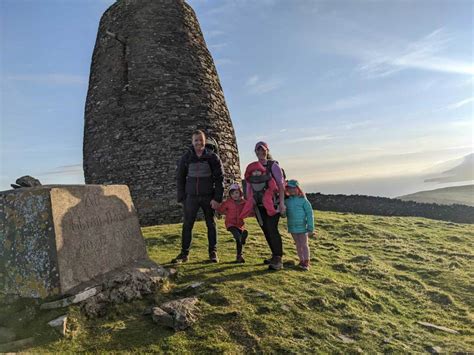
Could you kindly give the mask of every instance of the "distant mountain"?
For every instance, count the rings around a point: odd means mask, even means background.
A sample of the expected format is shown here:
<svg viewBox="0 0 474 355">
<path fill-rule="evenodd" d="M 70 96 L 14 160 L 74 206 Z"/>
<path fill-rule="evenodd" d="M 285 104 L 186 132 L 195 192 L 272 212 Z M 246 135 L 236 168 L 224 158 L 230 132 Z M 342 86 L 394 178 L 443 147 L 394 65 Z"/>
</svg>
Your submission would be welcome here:
<svg viewBox="0 0 474 355">
<path fill-rule="evenodd" d="M 398 197 L 396 198 L 406 201 L 414 201 L 424 203 L 433 203 L 450 205 L 451 204 L 461 204 L 470 206 L 474 206 L 474 185 L 465 185 L 459 186 L 449 187 L 426 191 L 423 191 Z"/>
<path fill-rule="evenodd" d="M 472 153 L 463 157 L 463 158 L 444 163 L 445 165 L 439 166 L 444 168 L 441 173 L 430 174 L 424 181 L 427 182 L 431 182 L 446 183 L 468 181 L 474 180 L 474 153 Z"/>
</svg>

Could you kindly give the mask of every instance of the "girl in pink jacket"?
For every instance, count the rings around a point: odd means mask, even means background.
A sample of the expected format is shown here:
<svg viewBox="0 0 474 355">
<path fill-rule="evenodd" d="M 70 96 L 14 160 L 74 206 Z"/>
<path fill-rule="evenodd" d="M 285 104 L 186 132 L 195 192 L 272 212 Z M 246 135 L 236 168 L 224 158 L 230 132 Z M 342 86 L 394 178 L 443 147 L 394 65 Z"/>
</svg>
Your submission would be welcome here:
<svg viewBox="0 0 474 355">
<path fill-rule="evenodd" d="M 244 228 L 244 220 L 240 217 L 246 201 L 243 197 L 243 193 L 239 184 L 231 184 L 229 191 L 229 197 L 216 209 L 218 213 L 225 215 L 225 225 L 227 229 L 233 236 L 236 242 L 237 255 L 236 260 L 237 263 L 245 263 L 245 260 L 243 256 L 243 245 L 245 245 L 248 233 Z"/>
</svg>

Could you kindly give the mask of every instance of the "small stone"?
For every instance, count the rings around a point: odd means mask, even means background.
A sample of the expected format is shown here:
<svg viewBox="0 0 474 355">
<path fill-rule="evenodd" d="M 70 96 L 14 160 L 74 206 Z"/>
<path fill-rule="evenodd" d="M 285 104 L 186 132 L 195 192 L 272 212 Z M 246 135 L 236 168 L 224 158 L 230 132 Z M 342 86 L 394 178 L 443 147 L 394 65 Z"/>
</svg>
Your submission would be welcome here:
<svg viewBox="0 0 474 355">
<path fill-rule="evenodd" d="M 281 305 L 281 309 L 286 312 L 290 311 L 290 308 L 286 305 Z"/>
<path fill-rule="evenodd" d="M 199 300 L 195 297 L 189 297 L 185 298 L 168 302 L 161 305 L 160 308 L 173 317 L 174 322 L 172 327 L 176 330 L 183 330 L 189 327 L 196 322 L 198 318 L 197 313 L 198 309 L 196 305 Z"/>
<path fill-rule="evenodd" d="M 42 304 L 39 308 L 43 310 L 46 309 L 53 309 L 66 307 L 72 304 L 78 303 L 84 301 L 89 298 L 96 295 L 98 293 L 99 289 L 99 288 L 95 287 L 97 288 L 91 288 L 72 296 L 52 302 Z"/>
<path fill-rule="evenodd" d="M 158 307 L 153 307 L 151 311 L 152 318 L 153 320 L 156 324 L 172 328 L 174 328 L 174 321 L 173 316 L 169 314 L 160 308 Z"/>
<path fill-rule="evenodd" d="M 151 315 L 153 311 L 153 308 L 155 307 L 148 307 L 144 309 L 142 313 L 144 315 Z"/>
<path fill-rule="evenodd" d="M 458 331 L 442 326 L 439 326 L 431 323 L 418 321 L 417 323 L 425 327 L 432 329 L 434 329 L 446 332 L 453 334 L 458 334 Z"/>
<path fill-rule="evenodd" d="M 28 175 L 20 177 L 16 180 L 16 184 L 22 187 L 31 187 L 40 186 L 42 185 L 39 180 L 35 178 Z"/>
<path fill-rule="evenodd" d="M 56 330 L 62 335 L 66 335 L 67 319 L 67 315 L 63 315 L 49 322 L 48 321 L 48 325 L 52 327 Z"/>
<path fill-rule="evenodd" d="M 351 338 L 341 334 L 338 335 L 338 336 L 343 342 L 344 343 L 348 343 L 346 344 L 353 343 L 355 342 L 355 340 Z"/>
<path fill-rule="evenodd" d="M 438 346 L 427 346 L 426 349 L 429 353 L 434 354 L 439 354 L 443 352 L 442 348 Z"/>
<path fill-rule="evenodd" d="M 203 282 L 195 282 L 191 284 L 190 283 L 190 287 L 194 289 L 199 287 L 203 285 L 205 283 Z"/>
<path fill-rule="evenodd" d="M 169 276 L 172 277 L 173 277 L 177 275 L 177 269 L 175 268 L 170 268 L 169 270 L 168 268 Z"/>
</svg>

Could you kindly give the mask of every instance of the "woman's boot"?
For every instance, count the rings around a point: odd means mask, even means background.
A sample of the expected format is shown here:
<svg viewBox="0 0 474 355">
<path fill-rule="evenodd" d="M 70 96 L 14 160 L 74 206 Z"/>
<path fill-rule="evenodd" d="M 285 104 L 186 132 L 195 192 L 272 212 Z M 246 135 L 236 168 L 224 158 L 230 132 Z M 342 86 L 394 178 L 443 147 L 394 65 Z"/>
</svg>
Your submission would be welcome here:
<svg viewBox="0 0 474 355">
<path fill-rule="evenodd" d="M 280 270 L 283 268 L 282 257 L 280 256 L 273 256 L 272 260 L 271 260 L 269 265 L 269 269 L 274 270 Z"/>
</svg>

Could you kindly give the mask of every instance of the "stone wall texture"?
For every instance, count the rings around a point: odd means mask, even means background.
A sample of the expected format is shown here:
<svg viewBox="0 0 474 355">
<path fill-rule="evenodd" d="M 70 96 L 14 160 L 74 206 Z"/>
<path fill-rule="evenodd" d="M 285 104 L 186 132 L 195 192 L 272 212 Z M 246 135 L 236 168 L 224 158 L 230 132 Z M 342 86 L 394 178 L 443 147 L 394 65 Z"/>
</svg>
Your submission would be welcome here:
<svg viewBox="0 0 474 355">
<path fill-rule="evenodd" d="M 93 56 L 85 112 L 83 161 L 86 184 L 125 184 L 129 187 L 142 225 L 178 222 L 182 219 L 182 210 L 176 201 L 176 164 L 191 142 L 191 131 L 201 129 L 217 140 L 226 175 L 226 186 L 235 179 L 240 181 L 240 170 L 237 144 L 233 127 L 213 60 L 208 50 L 196 16 L 191 7 L 182 0 L 119 0 L 104 13 L 101 20 Z"/>
</svg>

